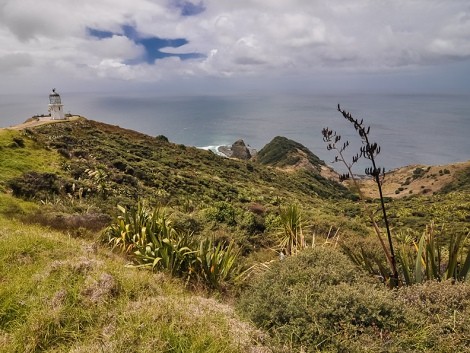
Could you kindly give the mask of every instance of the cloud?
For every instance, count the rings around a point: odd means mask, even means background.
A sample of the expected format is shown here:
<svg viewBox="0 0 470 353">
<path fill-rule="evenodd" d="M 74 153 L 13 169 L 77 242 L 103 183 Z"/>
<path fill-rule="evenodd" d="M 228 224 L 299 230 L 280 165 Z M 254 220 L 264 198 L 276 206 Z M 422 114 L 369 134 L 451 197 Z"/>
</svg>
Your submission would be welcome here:
<svg viewBox="0 0 470 353">
<path fill-rule="evenodd" d="M 442 67 L 455 62 L 469 63 L 470 57 L 470 6 L 466 0 L 393 0 L 372 2 L 368 0 L 342 0 L 331 2 L 304 0 L 132 0 L 63 0 L 59 1 L 45 0 L 0 0 L 0 71 L 7 72 L 15 67 L 22 72 L 27 68 L 29 77 L 18 75 L 18 80 L 44 77 L 44 70 L 55 76 L 77 80 L 108 79 L 139 82 L 183 77 L 251 77 L 314 77 L 320 73 L 383 73 L 411 71 L 434 66 Z"/>
<path fill-rule="evenodd" d="M 29 54 L 23 53 L 13 53 L 11 54 L 7 54 L 3 56 L 0 56 L 0 72 L 9 73 L 14 72 L 18 69 L 31 66 L 33 63 L 33 59 Z"/>
</svg>

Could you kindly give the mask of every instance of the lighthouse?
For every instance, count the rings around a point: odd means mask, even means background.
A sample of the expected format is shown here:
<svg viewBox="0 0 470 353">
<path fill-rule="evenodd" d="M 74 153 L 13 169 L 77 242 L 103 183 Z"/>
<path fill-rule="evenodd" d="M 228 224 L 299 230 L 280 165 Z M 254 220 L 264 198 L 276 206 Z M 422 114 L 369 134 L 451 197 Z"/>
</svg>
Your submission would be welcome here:
<svg viewBox="0 0 470 353">
<path fill-rule="evenodd" d="M 52 120 L 61 120 L 65 119 L 63 107 L 60 96 L 56 91 L 55 88 L 54 88 L 49 96 L 49 101 L 48 110 L 50 114 Z"/>
</svg>

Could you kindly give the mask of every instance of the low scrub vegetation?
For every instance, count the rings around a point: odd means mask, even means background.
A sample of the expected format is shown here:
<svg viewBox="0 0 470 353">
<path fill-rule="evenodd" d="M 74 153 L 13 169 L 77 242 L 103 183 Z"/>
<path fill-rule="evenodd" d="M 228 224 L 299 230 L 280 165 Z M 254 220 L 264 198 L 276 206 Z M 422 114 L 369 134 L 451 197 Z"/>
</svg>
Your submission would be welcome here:
<svg viewBox="0 0 470 353">
<path fill-rule="evenodd" d="M 391 291 L 362 272 L 344 255 L 329 245 L 306 250 L 299 254 L 271 264 L 270 268 L 254 279 L 239 301 L 238 308 L 243 315 L 270 333 L 282 350 L 293 352 L 315 352 L 319 351 L 338 352 L 410 352 L 425 351 L 448 352 L 467 350 L 468 328 L 470 309 L 470 286 L 466 284 L 453 285 L 449 282 L 432 282 Z"/>
<path fill-rule="evenodd" d="M 326 164 L 303 145 L 299 143 L 280 136 L 277 136 L 269 143 L 259 151 L 256 158 L 259 163 L 280 167 L 295 166 L 303 157 L 315 168 L 319 170 L 322 165 Z"/>
<path fill-rule="evenodd" d="M 470 200 L 465 172 L 457 175 L 446 191 L 393 199 L 361 199 L 336 182 L 318 175 L 322 164 L 293 141 L 276 137 L 259 161 L 240 161 L 222 158 L 209 152 L 169 142 L 164 136 L 154 137 L 83 119 L 18 131 L 0 131 L 0 341 L 0 352 L 128 352 L 317 352 L 370 352 L 465 351 L 470 335 L 469 242 Z M 376 216 L 386 205 L 401 287 L 391 290 L 384 285 L 393 273 L 390 263 L 374 231 L 387 228 L 384 220 Z M 285 171 L 273 167 L 297 165 L 299 158 L 307 158 L 314 168 Z M 241 321 L 233 311 L 233 303 L 246 321 Z M 420 169 L 412 175 L 425 180 Z M 368 169 L 374 178 L 380 168 Z M 214 297 L 230 304 L 220 304 Z M 366 135 L 365 126 L 357 122 Z"/>
</svg>

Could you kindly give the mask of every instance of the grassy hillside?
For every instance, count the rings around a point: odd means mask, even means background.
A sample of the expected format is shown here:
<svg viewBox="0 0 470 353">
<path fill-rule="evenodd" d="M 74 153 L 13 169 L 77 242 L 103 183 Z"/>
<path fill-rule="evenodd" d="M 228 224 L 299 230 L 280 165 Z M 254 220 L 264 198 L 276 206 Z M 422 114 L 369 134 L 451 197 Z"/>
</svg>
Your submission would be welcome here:
<svg viewBox="0 0 470 353">
<path fill-rule="evenodd" d="M 402 167 L 387 173 L 383 183 L 383 192 L 387 197 L 396 198 L 402 198 L 417 195 L 428 195 L 438 193 L 443 194 L 455 191 L 459 191 L 463 192 L 468 191 L 470 184 L 470 161 L 465 162 L 455 163 L 442 166 L 435 166 L 413 165 Z M 372 179 L 363 179 L 361 182 L 363 190 L 368 197 L 374 198 L 378 198 L 378 192 Z"/>
<path fill-rule="evenodd" d="M 61 155 L 61 170 L 63 187 L 68 191 L 68 183 L 75 182 L 78 187 L 86 186 L 92 192 L 97 191 L 79 182 L 87 179 L 86 170 L 102 170 L 106 173 L 103 186 L 108 195 L 120 200 L 132 199 L 157 190 L 164 190 L 169 202 L 177 203 L 181 198 L 197 198 L 197 202 L 218 201 L 250 201 L 263 198 L 278 197 L 296 198 L 301 197 L 306 199 L 318 196 L 325 197 L 342 197 L 348 194 L 346 188 L 305 171 L 294 176 L 281 173 L 254 163 L 227 159 L 216 156 L 212 152 L 170 143 L 163 136 L 153 137 L 105 124 L 87 120 L 81 120 L 64 124 L 51 124 L 23 131 L 26 137 L 46 148 L 53 149 Z"/>
<path fill-rule="evenodd" d="M 347 188 L 318 174 L 325 166 L 312 153 L 293 141 L 277 137 L 267 146 L 258 161 L 240 161 L 217 156 L 210 152 L 171 143 L 163 136 L 156 137 L 85 119 L 0 131 L 0 352 L 130 352 L 261 352 L 372 351 L 376 352 L 465 351 L 469 342 L 470 285 L 459 276 L 469 251 L 470 193 L 466 168 L 438 167 L 408 169 L 401 181 L 397 172 L 385 190 L 402 187 L 397 198 L 385 198 L 402 273 L 408 270 L 414 285 L 390 292 L 379 273 L 388 265 L 363 209 L 371 210 L 381 228 L 379 203 L 371 191 L 363 204 Z M 233 260 L 237 276 L 223 276 L 224 266 Z M 456 252 L 459 266 L 447 272 L 450 254 Z M 439 187 L 425 192 L 427 182 Z M 435 279 L 421 284 L 422 277 Z M 233 311 L 236 306 L 243 320 Z"/>
<path fill-rule="evenodd" d="M 252 351 L 267 352 L 258 342 L 262 337 L 261 333 L 238 319 L 231 307 L 215 300 L 194 294 L 183 289 L 183 285 L 163 274 L 127 267 L 127 261 L 92 242 L 73 238 L 36 226 L 26 225 L 0 216 L 0 352 L 149 352 L 247 352 Z"/>
</svg>

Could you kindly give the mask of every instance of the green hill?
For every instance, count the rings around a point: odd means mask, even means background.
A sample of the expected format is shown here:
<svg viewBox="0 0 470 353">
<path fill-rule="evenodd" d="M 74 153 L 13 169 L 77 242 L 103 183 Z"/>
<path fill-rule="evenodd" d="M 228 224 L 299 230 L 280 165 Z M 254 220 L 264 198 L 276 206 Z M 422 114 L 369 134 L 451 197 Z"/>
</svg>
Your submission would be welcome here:
<svg viewBox="0 0 470 353">
<path fill-rule="evenodd" d="M 320 172 L 321 166 L 325 166 L 325 163 L 304 146 L 299 143 L 281 136 L 277 136 L 259 151 L 257 157 L 257 161 L 262 164 L 280 167 L 302 167 Z"/>
<path fill-rule="evenodd" d="M 86 170 L 101 170 L 106 173 L 105 183 L 110 195 L 124 201 L 155 192 L 155 190 L 164 190 L 168 195 L 169 202 L 176 202 L 181 198 L 194 198 L 200 201 L 235 201 L 246 197 L 250 198 L 269 197 L 276 189 L 276 197 L 344 197 L 348 195 L 347 190 L 340 185 L 317 176 L 313 177 L 310 172 L 300 172 L 294 176 L 264 167 L 256 163 L 232 160 L 216 156 L 212 152 L 170 143 L 163 137 L 153 137 L 109 125 L 88 120 L 81 120 L 76 122 L 46 125 L 24 131 L 25 138 L 34 142 L 43 148 L 55 150 L 61 157 L 61 165 L 57 182 L 61 191 L 71 192 L 71 186 L 74 182 L 77 188 L 84 187 L 89 194 L 98 192 L 85 183 L 88 178 Z M 17 193 L 21 195 L 23 191 L 19 188 Z M 58 190 L 52 190 L 56 195 Z"/>
<path fill-rule="evenodd" d="M 442 192 L 416 192 L 385 200 L 399 257 L 408 261 L 410 274 L 428 257 L 416 258 L 416 250 L 424 233 L 431 249 L 439 248 L 440 267 L 422 273 L 438 280 L 390 291 L 380 280 L 380 270 L 388 266 L 363 210 L 366 206 L 378 216 L 379 202 L 373 196 L 359 204 L 355 194 L 343 186 L 319 175 L 325 164 L 301 144 L 278 136 L 261 151 L 253 162 L 222 158 L 210 152 L 169 142 L 165 136 L 151 136 L 84 118 L 16 129 L 0 129 L 0 353 L 21 352 L 259 352 L 374 351 L 401 352 L 465 350 L 468 344 L 470 303 L 469 281 L 446 281 L 440 271 L 445 271 L 450 247 L 460 238 L 458 270 L 465 266 L 470 205 L 467 170 L 429 169 L 430 176 L 419 175 L 428 182 L 450 185 Z M 237 276 L 221 276 L 226 262 L 234 260 Z M 188 265 L 180 272 L 173 269 L 186 261 Z M 237 256 L 223 257 L 231 248 Z M 407 181 L 392 180 L 406 186 Z"/>
</svg>

